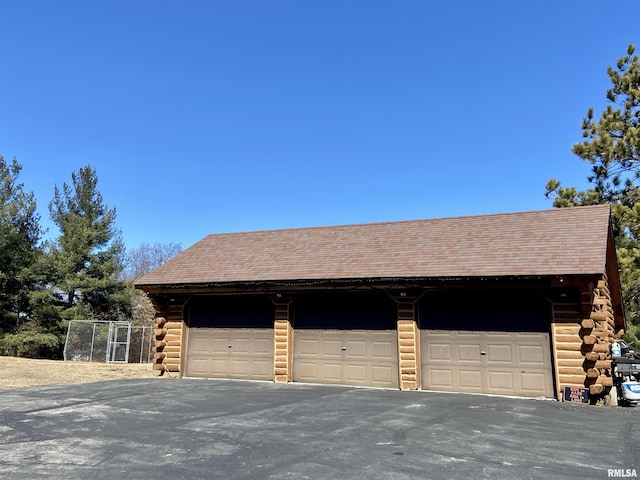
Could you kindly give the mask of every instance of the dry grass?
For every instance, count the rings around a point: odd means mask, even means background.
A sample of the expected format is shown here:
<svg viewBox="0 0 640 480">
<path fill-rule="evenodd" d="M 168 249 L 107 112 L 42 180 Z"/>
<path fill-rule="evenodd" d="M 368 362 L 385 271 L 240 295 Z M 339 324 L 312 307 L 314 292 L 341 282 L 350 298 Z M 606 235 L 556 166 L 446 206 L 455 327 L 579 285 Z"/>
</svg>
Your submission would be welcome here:
<svg viewBox="0 0 640 480">
<path fill-rule="evenodd" d="M 70 362 L 46 360 L 39 360 L 0 356 L 0 390 L 15 389 L 36 386 L 75 383 L 82 383 L 126 379 L 159 377 L 159 372 L 151 370 L 151 364 L 115 364 Z"/>
</svg>

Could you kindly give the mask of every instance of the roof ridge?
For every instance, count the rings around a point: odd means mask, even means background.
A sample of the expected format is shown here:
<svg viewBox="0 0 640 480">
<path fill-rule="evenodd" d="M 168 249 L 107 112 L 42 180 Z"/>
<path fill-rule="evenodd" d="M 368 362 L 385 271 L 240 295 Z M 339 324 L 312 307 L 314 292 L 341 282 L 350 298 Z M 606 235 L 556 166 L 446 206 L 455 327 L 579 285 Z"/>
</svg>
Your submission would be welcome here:
<svg viewBox="0 0 640 480">
<path fill-rule="evenodd" d="M 548 209 L 541 209 L 512 212 L 498 212 L 483 214 L 472 214 L 436 217 L 412 219 L 380 221 L 357 223 L 349 223 L 333 225 L 315 225 L 296 227 L 270 228 L 265 228 L 256 230 L 236 231 L 209 233 L 205 238 L 213 236 L 219 237 L 225 235 L 241 235 L 265 233 L 310 230 L 335 229 L 384 225 L 395 225 L 413 223 L 423 223 L 433 221 L 441 221 L 461 219 L 479 219 L 493 217 L 523 216 L 529 214 L 549 213 L 559 211 L 564 211 L 582 209 L 593 209 L 610 208 L 610 204 L 597 204 L 595 205 L 590 205 L 563 207 L 556 207 Z"/>
</svg>

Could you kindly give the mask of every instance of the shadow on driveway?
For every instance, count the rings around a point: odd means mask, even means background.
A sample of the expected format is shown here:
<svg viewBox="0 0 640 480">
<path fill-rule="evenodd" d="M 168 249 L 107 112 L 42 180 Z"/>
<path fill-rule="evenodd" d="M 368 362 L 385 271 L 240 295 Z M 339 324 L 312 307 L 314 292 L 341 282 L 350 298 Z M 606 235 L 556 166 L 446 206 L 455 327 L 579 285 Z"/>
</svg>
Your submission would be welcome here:
<svg viewBox="0 0 640 480">
<path fill-rule="evenodd" d="M 188 379 L 147 379 L 37 388 L 0 392 L 0 478 L 9 479 L 325 479 L 544 479 L 609 478 L 611 473 L 636 473 L 640 449 L 639 410 L 616 407 L 597 407 L 540 400 L 426 392 L 407 392 L 330 386 Z"/>
</svg>

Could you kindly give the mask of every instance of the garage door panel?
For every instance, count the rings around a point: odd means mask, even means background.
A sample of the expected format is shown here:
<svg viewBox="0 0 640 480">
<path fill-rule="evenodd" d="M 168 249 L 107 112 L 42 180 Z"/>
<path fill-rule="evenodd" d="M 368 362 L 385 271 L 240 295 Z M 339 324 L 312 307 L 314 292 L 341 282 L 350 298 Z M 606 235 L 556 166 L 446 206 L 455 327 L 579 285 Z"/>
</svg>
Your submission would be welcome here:
<svg viewBox="0 0 640 480">
<path fill-rule="evenodd" d="M 464 370 L 458 370 L 458 386 L 465 391 L 476 391 L 482 388 L 482 384 L 481 371 L 478 369 L 469 370 L 468 368 Z"/>
<path fill-rule="evenodd" d="M 246 338 L 234 338 L 231 342 L 234 354 L 242 354 L 247 355 L 251 353 L 249 348 L 250 340 Z"/>
<path fill-rule="evenodd" d="M 208 338 L 195 338 L 193 344 L 192 351 L 194 355 L 205 354 L 209 354 L 209 347 L 210 343 Z"/>
<path fill-rule="evenodd" d="M 439 369 L 434 367 L 427 372 L 423 372 L 423 376 L 428 375 L 429 377 L 428 385 L 435 389 L 439 389 L 443 390 L 452 391 L 455 389 L 453 381 L 453 374 L 452 370 L 448 369 Z"/>
<path fill-rule="evenodd" d="M 190 361 L 191 374 L 195 376 L 203 376 L 207 374 L 208 368 L 208 363 L 207 359 L 197 358 L 192 358 Z"/>
<path fill-rule="evenodd" d="M 524 392 L 539 392 L 544 389 L 546 380 L 545 375 L 540 373 L 525 372 L 520 375 L 521 383 L 521 387 Z"/>
<path fill-rule="evenodd" d="M 214 358 L 208 360 L 208 364 L 205 371 L 203 376 L 222 377 L 226 377 L 228 374 L 227 367 L 228 363 L 226 359 L 224 360 L 218 360 Z"/>
<path fill-rule="evenodd" d="M 253 350 L 252 348 L 254 354 L 261 354 L 268 355 L 271 353 L 273 345 L 273 339 L 255 339 L 252 344 Z"/>
<path fill-rule="evenodd" d="M 366 359 L 367 355 L 367 343 L 363 341 L 354 341 L 346 340 L 346 350 L 348 353 L 349 357 L 353 358 L 357 358 Z"/>
<path fill-rule="evenodd" d="M 439 360 L 450 361 L 452 360 L 451 349 L 451 344 L 430 344 L 426 352 L 430 361 L 435 361 Z"/>
<path fill-rule="evenodd" d="M 487 350 L 487 361 L 494 363 L 503 363 L 508 365 L 512 364 L 514 360 L 512 352 L 512 345 L 488 345 Z"/>
<path fill-rule="evenodd" d="M 548 364 L 549 360 L 545 358 L 545 352 L 543 346 L 525 345 L 518 346 L 519 360 L 521 364 L 527 364 L 533 366 L 545 366 Z"/>
<path fill-rule="evenodd" d="M 393 383 L 393 379 L 394 375 L 397 376 L 397 369 L 393 368 L 389 366 L 373 366 L 371 370 L 372 374 L 372 385 L 377 386 L 387 386 Z"/>
<path fill-rule="evenodd" d="M 272 375 L 272 363 L 269 361 L 253 361 L 252 364 L 251 374 L 252 372 L 252 378 L 270 378 Z"/>
<path fill-rule="evenodd" d="M 302 362 L 296 363 L 296 368 L 298 379 L 298 381 L 309 382 L 319 377 L 319 365 L 316 363 Z"/>
<path fill-rule="evenodd" d="M 379 359 L 383 361 L 393 356 L 392 350 L 396 347 L 392 343 L 388 341 L 384 342 L 380 341 L 374 341 L 371 345 L 371 356 L 374 360 Z"/>
<path fill-rule="evenodd" d="M 214 354 L 219 353 L 224 353 L 226 354 L 229 347 L 230 341 L 228 338 L 219 338 L 211 336 L 207 338 L 211 345 L 211 349 L 210 353 Z M 198 337 L 196 340 L 197 341 L 201 340 Z"/>
<path fill-rule="evenodd" d="M 273 376 L 273 329 L 225 328 L 189 328 L 188 333 L 186 375 L 197 377 L 257 379 L 255 380 L 271 380 Z"/>
<path fill-rule="evenodd" d="M 333 357 L 342 358 L 342 341 L 338 340 L 329 340 L 329 339 L 323 342 L 321 340 L 321 350 L 324 356 L 328 358 Z"/>
<path fill-rule="evenodd" d="M 518 389 L 514 380 L 514 372 L 506 371 L 488 371 L 488 379 L 489 387 L 492 391 L 499 390 L 503 390 L 507 393 L 511 393 L 517 391 Z"/>
<path fill-rule="evenodd" d="M 367 369 L 365 365 L 356 365 L 350 364 L 345 367 L 346 379 L 346 383 L 352 385 L 367 385 Z"/>
<path fill-rule="evenodd" d="M 312 355 L 317 356 L 320 352 L 320 341 L 317 339 L 301 339 L 298 343 L 300 353 L 303 355 Z"/>
<path fill-rule="evenodd" d="M 249 373 L 249 364 L 248 360 L 231 360 L 230 362 L 231 368 L 231 372 L 234 377 L 241 378 L 247 377 Z"/>
<path fill-rule="evenodd" d="M 422 372 L 422 386 L 426 389 L 541 396 L 553 397 L 553 383 L 549 337 L 548 333 L 534 332 L 474 332 L 421 330 Z"/>
<path fill-rule="evenodd" d="M 478 363 L 480 362 L 480 346 L 476 344 L 468 344 L 459 344 L 457 347 L 457 359 L 460 361 Z"/>
<path fill-rule="evenodd" d="M 322 365 L 319 369 L 322 373 L 319 378 L 327 383 L 342 383 L 342 371 L 343 369 L 341 364 L 334 364 L 329 363 Z"/>
</svg>

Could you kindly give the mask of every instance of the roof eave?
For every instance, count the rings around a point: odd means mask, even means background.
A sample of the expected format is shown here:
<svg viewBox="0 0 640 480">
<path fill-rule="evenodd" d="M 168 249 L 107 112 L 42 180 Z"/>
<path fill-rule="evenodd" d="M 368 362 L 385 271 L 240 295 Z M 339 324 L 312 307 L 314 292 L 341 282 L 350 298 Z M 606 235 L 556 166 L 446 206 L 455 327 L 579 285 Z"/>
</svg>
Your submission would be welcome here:
<svg viewBox="0 0 640 480">
<path fill-rule="evenodd" d="M 356 288 L 366 289 L 371 288 L 442 288 L 446 286 L 463 286 L 472 283 L 487 286 L 493 285 L 502 287 L 509 286 L 518 287 L 524 284 L 554 287 L 569 286 L 574 283 L 574 278 L 596 278 L 602 275 L 602 272 L 593 273 L 560 275 L 556 274 L 549 275 L 537 274 L 513 275 L 452 276 L 442 277 L 380 277 L 358 278 L 314 279 L 258 280 L 215 282 L 206 282 L 159 284 L 146 284 L 138 283 L 134 284 L 136 288 L 152 294 L 156 293 L 181 292 L 190 294 L 220 291 L 249 291 L 272 292 L 291 289 Z"/>
</svg>

